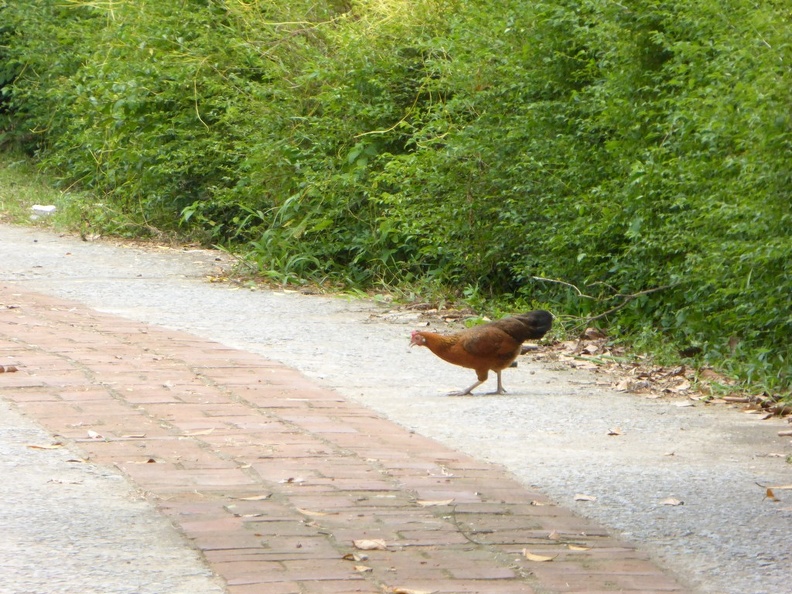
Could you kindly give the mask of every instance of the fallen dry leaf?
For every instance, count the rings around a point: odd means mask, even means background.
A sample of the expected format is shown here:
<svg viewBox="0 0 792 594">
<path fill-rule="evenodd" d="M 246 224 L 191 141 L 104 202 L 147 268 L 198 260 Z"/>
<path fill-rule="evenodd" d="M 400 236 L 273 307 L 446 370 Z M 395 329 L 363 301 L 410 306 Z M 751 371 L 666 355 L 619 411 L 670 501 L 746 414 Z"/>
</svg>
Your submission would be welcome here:
<svg viewBox="0 0 792 594">
<path fill-rule="evenodd" d="M 355 566 L 354 567 L 355 571 L 362 573 L 372 572 L 373 570 L 372 568 L 367 566 L 361 565 L 357 565 Z"/>
<path fill-rule="evenodd" d="M 621 428 L 619 427 L 615 427 L 617 428 L 610 429 L 607 434 L 607 435 L 612 436 L 618 436 L 622 434 Z"/>
<path fill-rule="evenodd" d="M 368 560 L 369 556 L 365 554 L 349 553 L 341 557 L 345 560 L 354 561 L 359 562 Z"/>
<path fill-rule="evenodd" d="M 300 508 L 296 508 L 296 511 L 305 515 L 310 516 L 317 516 L 338 515 L 325 512 L 315 511 L 308 510 Z"/>
<path fill-rule="evenodd" d="M 606 338 L 606 334 L 599 329 L 593 327 L 589 327 L 585 329 L 581 337 L 587 340 L 598 340 Z"/>
<path fill-rule="evenodd" d="M 590 550 L 590 547 L 578 546 L 580 545 L 567 544 L 569 550 L 578 551 L 586 551 Z"/>
<path fill-rule="evenodd" d="M 546 503 L 536 500 L 532 500 L 530 503 L 531 506 L 543 506 L 547 505 Z"/>
<path fill-rule="evenodd" d="M 575 501 L 596 501 L 598 497 L 582 494 L 577 494 L 573 497 Z"/>
<path fill-rule="evenodd" d="M 190 432 L 189 431 L 181 435 L 185 437 L 194 436 L 199 436 L 208 435 L 214 432 L 215 428 L 211 428 L 209 429 L 201 430 Z"/>
<path fill-rule="evenodd" d="M 553 556 L 548 556 L 538 555 L 530 553 L 527 549 L 523 549 L 522 553 L 525 558 L 530 561 L 537 562 L 549 562 L 557 557 L 557 555 Z"/>
<path fill-rule="evenodd" d="M 237 498 L 238 500 L 247 501 L 262 501 L 270 498 L 272 494 L 263 494 L 261 495 L 253 496 Z"/>
<path fill-rule="evenodd" d="M 362 539 L 360 540 L 353 540 L 353 544 L 357 549 L 362 550 L 387 550 L 387 546 L 384 540 L 380 539 Z"/>
<path fill-rule="evenodd" d="M 451 504 L 455 499 L 448 499 L 446 500 L 417 500 L 416 503 L 420 506 L 424 507 L 439 506 L 443 506 Z"/>
<path fill-rule="evenodd" d="M 630 390 L 632 384 L 631 380 L 625 379 L 617 383 L 614 387 L 614 391 L 626 392 Z"/>
<path fill-rule="evenodd" d="M 671 506 L 677 506 L 684 505 L 684 502 L 680 500 L 673 498 L 668 498 L 663 500 L 659 503 L 662 505 Z"/>
<path fill-rule="evenodd" d="M 679 393 L 687 391 L 691 388 L 691 383 L 688 381 L 684 381 L 676 386 L 669 387 L 668 389 L 670 392 Z"/>
<path fill-rule="evenodd" d="M 103 439 L 103 436 L 97 432 L 92 430 L 88 430 L 87 434 L 90 439 Z"/>
<path fill-rule="evenodd" d="M 15 366 L 11 365 L 0 365 L 0 373 L 8 373 L 17 372 L 18 370 L 19 369 Z"/>
<path fill-rule="evenodd" d="M 49 450 L 62 448 L 64 444 L 56 442 L 52 444 L 46 445 L 39 445 L 31 444 L 26 447 L 33 449 Z"/>
<path fill-rule="evenodd" d="M 766 491 L 766 498 L 770 500 L 771 501 L 776 502 L 780 501 L 774 494 L 772 488 L 767 488 Z"/>
</svg>

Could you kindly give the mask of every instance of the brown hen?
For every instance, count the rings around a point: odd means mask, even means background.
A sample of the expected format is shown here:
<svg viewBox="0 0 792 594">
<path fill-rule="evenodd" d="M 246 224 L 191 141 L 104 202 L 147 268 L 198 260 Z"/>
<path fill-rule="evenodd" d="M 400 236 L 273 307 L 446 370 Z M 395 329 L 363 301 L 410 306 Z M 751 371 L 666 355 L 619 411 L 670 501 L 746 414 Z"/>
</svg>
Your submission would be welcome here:
<svg viewBox="0 0 792 594">
<path fill-rule="evenodd" d="M 521 352 L 521 345 L 525 340 L 542 338 L 551 327 L 553 317 L 548 311 L 538 310 L 505 318 L 448 335 L 441 335 L 433 332 L 413 331 L 410 346 L 425 346 L 440 358 L 450 363 L 475 370 L 479 380 L 463 391 L 453 392 L 449 395 L 466 395 L 487 380 L 489 371 L 495 371 L 497 375 L 497 391 L 493 394 L 502 394 L 506 392 L 502 384 L 501 371 L 510 366 Z"/>
</svg>

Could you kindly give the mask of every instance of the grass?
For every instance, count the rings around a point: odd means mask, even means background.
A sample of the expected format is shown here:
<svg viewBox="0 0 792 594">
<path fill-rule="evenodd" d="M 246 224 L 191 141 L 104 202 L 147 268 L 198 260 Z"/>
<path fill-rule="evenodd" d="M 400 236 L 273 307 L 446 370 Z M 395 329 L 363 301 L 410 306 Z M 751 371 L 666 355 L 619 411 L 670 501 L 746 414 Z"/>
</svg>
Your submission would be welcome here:
<svg viewBox="0 0 792 594">
<path fill-rule="evenodd" d="M 33 224 L 49 227 L 56 227 L 58 222 L 62 220 L 62 207 L 65 201 L 64 193 L 54 188 L 52 181 L 40 174 L 29 159 L 19 154 L 13 153 L 6 153 L 0 159 L 0 221 L 8 223 L 25 224 Z M 52 215 L 37 215 L 33 210 L 33 205 L 56 205 L 56 212 Z"/>
<path fill-rule="evenodd" d="M 135 240 L 152 240 L 164 243 L 190 243 L 187 239 L 150 226 L 143 220 L 136 220 L 90 192 L 58 189 L 56 181 L 40 171 L 32 159 L 18 152 L 0 152 L 0 222 L 35 226 L 61 232 L 79 234 L 82 239 L 88 241 L 103 236 L 112 236 Z M 50 214 L 37 213 L 33 208 L 37 206 L 55 206 L 55 210 Z"/>
</svg>

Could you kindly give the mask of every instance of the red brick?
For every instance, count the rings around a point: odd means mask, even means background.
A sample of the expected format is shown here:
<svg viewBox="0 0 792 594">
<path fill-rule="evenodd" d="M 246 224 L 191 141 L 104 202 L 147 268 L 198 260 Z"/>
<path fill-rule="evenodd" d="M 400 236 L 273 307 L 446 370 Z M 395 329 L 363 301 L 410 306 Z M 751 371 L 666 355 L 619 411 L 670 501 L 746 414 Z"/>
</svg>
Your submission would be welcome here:
<svg viewBox="0 0 792 594">
<path fill-rule="evenodd" d="M 203 554 L 214 571 L 227 581 L 229 594 L 373 594 L 396 588 L 459 594 L 473 593 L 504 594 L 589 591 L 682 592 L 682 588 L 648 561 L 646 554 L 617 541 L 599 526 L 552 504 L 545 497 L 519 484 L 503 469 L 452 450 L 390 422 L 281 364 L 184 334 L 93 312 L 83 306 L 14 289 L 13 300 L 26 303 L 24 312 L 14 310 L 13 341 L 0 326 L 0 354 L 20 365 L 20 373 L 0 376 L 5 396 L 53 432 L 72 440 L 95 461 L 122 469 Z M 385 539 L 388 550 L 359 551 L 352 542 L 359 539 Z M 531 563 L 520 554 L 529 545 L 532 552 L 558 555 L 552 563 Z M 420 507 L 419 500 L 454 500 L 450 506 Z M 569 551 L 566 541 L 585 544 L 589 551 Z M 0 286 L 1 301 L 8 302 L 9 288 Z M 87 439 L 90 428 L 107 439 Z M 356 572 L 355 565 L 371 566 L 372 572 Z M 344 554 L 358 554 L 358 561 L 343 559 Z"/>
</svg>

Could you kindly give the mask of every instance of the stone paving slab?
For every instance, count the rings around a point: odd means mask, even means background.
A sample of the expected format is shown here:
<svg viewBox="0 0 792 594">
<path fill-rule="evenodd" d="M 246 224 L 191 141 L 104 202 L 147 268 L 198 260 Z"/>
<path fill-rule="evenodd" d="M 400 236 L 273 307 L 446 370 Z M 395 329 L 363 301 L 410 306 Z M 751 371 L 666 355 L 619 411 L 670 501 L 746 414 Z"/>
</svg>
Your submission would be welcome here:
<svg viewBox="0 0 792 594">
<path fill-rule="evenodd" d="M 683 587 L 632 546 L 617 541 L 602 528 L 555 505 L 540 493 L 528 489 L 498 466 L 479 461 L 393 423 L 275 362 L 186 334 L 101 314 L 78 304 L 0 285 L 0 364 L 18 366 L 19 372 L 0 375 L 0 394 L 59 438 L 72 442 L 91 462 L 115 467 L 144 492 L 202 554 L 232 594 L 277 594 L 417 592 L 455 593 L 650 592 L 685 592 Z M 541 563 L 526 558 L 525 551 L 553 559 Z"/>
</svg>

